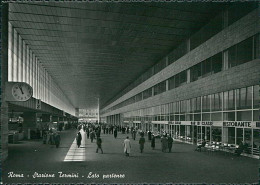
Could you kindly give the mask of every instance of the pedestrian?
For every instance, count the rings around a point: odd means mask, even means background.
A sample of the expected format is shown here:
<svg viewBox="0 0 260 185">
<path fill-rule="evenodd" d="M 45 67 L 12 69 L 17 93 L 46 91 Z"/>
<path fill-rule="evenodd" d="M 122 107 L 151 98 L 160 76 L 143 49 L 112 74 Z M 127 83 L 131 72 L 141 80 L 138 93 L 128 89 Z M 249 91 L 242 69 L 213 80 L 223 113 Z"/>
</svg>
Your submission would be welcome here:
<svg viewBox="0 0 260 185">
<path fill-rule="evenodd" d="M 133 138 L 135 141 L 136 137 L 136 131 L 137 130 L 133 129 Z"/>
<path fill-rule="evenodd" d="M 98 149 L 100 149 L 103 155 L 102 144 L 102 139 L 99 137 L 97 137 L 97 142 L 96 140 L 97 146 L 96 153 L 98 153 Z"/>
<path fill-rule="evenodd" d="M 155 136 L 153 134 L 151 140 L 151 146 L 153 150 L 155 147 Z"/>
<path fill-rule="evenodd" d="M 169 154 L 171 152 L 173 141 L 173 139 L 170 134 L 168 137 L 168 144 Z"/>
<path fill-rule="evenodd" d="M 129 156 L 131 150 L 131 146 L 130 141 L 128 135 L 124 141 L 124 152 L 126 156 Z"/>
<path fill-rule="evenodd" d="M 166 152 L 166 150 L 168 147 L 168 141 L 166 137 L 166 135 L 163 135 L 162 139 L 161 137 L 162 151 L 162 152 Z"/>
<path fill-rule="evenodd" d="M 82 138 L 80 131 L 79 131 L 76 137 L 77 144 L 78 148 L 80 147 Z"/>
<path fill-rule="evenodd" d="M 142 134 L 140 140 L 139 138 L 140 152 L 143 153 L 144 146 L 145 140 L 145 138 L 143 136 Z"/>
<path fill-rule="evenodd" d="M 90 132 L 89 128 L 88 127 L 86 131 L 87 133 L 87 137 L 89 140 Z"/>
<path fill-rule="evenodd" d="M 56 148 L 58 148 L 60 144 L 60 139 L 61 139 L 59 134 L 57 133 L 55 133 L 54 137 Z"/>
<path fill-rule="evenodd" d="M 150 130 L 148 132 L 148 140 L 151 140 L 151 136 L 152 134 Z"/>
<path fill-rule="evenodd" d="M 95 132 L 92 130 L 90 134 L 91 143 L 92 141 L 93 143 L 93 140 L 95 136 Z"/>
<path fill-rule="evenodd" d="M 116 140 L 117 136 L 117 128 L 115 128 L 114 133 L 114 137 Z"/>
</svg>

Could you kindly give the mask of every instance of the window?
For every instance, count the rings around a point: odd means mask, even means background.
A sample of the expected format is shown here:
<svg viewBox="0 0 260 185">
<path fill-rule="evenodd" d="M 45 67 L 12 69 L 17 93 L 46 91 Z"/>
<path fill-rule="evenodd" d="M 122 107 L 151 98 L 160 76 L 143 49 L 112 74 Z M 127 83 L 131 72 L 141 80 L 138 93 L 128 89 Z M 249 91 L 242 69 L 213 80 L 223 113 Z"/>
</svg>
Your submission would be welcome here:
<svg viewBox="0 0 260 185">
<path fill-rule="evenodd" d="M 164 81 L 154 86 L 154 95 L 156 95 L 166 91 L 166 81 Z"/>
<path fill-rule="evenodd" d="M 252 111 L 238 111 L 237 114 L 237 121 L 252 121 Z"/>
<path fill-rule="evenodd" d="M 146 99 L 152 96 L 152 88 L 150 88 L 144 91 L 143 92 L 143 99 Z"/>
<path fill-rule="evenodd" d="M 169 90 L 175 88 L 175 76 L 174 75 L 173 77 L 169 78 L 168 82 L 169 80 Z"/>
<path fill-rule="evenodd" d="M 248 87 L 244 88 L 238 89 L 236 91 L 237 95 L 236 93 L 237 105 L 237 109 L 248 109 L 252 108 L 252 87 Z"/>
<path fill-rule="evenodd" d="M 212 96 L 213 100 L 212 103 L 212 107 L 211 105 L 212 109 L 212 110 L 216 111 L 220 111 L 222 108 L 222 93 L 217 93 L 213 95 Z"/>
<path fill-rule="evenodd" d="M 211 58 L 212 66 L 212 71 L 213 73 L 217 73 L 221 71 L 222 69 L 222 53 L 222 52 L 215 55 Z"/>
<path fill-rule="evenodd" d="M 211 58 L 210 58 L 206 60 L 202 62 L 201 61 L 202 71 L 202 77 L 205 77 L 211 74 Z"/>
<path fill-rule="evenodd" d="M 247 62 L 252 60 L 253 58 L 253 41 L 252 37 L 249 38 L 241 42 L 236 45 L 233 46 L 228 49 L 228 67 L 230 68 Z"/>
<path fill-rule="evenodd" d="M 190 81 L 192 82 L 197 80 L 202 77 L 200 76 L 202 75 L 201 72 L 201 63 L 200 63 L 198 64 L 197 64 L 192 67 L 191 66 L 190 72 L 191 80 Z"/>
<path fill-rule="evenodd" d="M 255 85 L 254 88 L 254 93 L 253 98 L 254 96 L 253 101 L 254 103 L 253 108 L 259 108 L 260 106 L 260 90 L 259 85 Z"/>
<path fill-rule="evenodd" d="M 210 111 L 210 95 L 205 95 L 207 96 L 203 96 L 202 103 L 202 110 L 205 111 Z"/>
<path fill-rule="evenodd" d="M 179 85 L 182 85 L 186 83 L 187 81 L 187 71 L 186 70 L 178 74 L 179 76 Z"/>
</svg>

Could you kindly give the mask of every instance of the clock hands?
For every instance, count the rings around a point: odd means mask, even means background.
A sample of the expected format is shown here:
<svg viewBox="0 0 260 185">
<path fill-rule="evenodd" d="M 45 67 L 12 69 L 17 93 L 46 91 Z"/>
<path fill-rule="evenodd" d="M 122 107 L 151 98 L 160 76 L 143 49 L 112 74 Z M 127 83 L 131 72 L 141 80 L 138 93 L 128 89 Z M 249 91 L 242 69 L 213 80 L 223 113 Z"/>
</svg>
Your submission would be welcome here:
<svg viewBox="0 0 260 185">
<path fill-rule="evenodd" d="M 19 85 L 19 88 L 21 91 L 23 95 L 24 93 L 22 89 L 21 85 Z"/>
</svg>

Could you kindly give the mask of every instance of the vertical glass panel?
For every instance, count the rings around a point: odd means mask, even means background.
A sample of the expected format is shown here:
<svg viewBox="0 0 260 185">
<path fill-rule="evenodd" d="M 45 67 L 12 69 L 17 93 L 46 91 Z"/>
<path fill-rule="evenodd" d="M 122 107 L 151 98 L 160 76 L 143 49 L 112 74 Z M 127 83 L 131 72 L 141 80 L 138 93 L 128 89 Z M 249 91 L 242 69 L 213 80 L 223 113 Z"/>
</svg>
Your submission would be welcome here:
<svg viewBox="0 0 260 185">
<path fill-rule="evenodd" d="M 228 143 L 231 144 L 235 144 L 235 128 L 233 127 L 228 127 Z"/>
<path fill-rule="evenodd" d="M 260 138 L 260 129 L 254 129 L 253 132 L 253 155 L 259 155 L 259 151 L 260 147 L 259 148 Z"/>
<path fill-rule="evenodd" d="M 223 115 L 223 120 L 226 121 L 235 121 L 235 112 L 224 112 Z"/>
<path fill-rule="evenodd" d="M 260 90 L 259 85 L 255 85 L 254 88 L 254 97 L 253 95 L 254 99 L 253 97 L 253 104 L 254 102 L 253 108 L 260 108 Z"/>
<path fill-rule="evenodd" d="M 230 90 L 228 93 L 228 109 L 230 110 L 234 110 L 235 108 L 235 91 L 234 90 Z"/>
<path fill-rule="evenodd" d="M 249 38 L 243 41 L 238 44 L 237 45 L 237 65 L 239 65 L 247 62 L 252 60 L 253 58 L 253 41 L 252 37 Z"/>
<path fill-rule="evenodd" d="M 203 113 L 202 116 L 202 121 L 210 121 L 210 113 Z"/>
<path fill-rule="evenodd" d="M 236 144 L 238 145 L 243 142 L 243 129 L 241 128 L 236 128 L 237 132 Z"/>
<path fill-rule="evenodd" d="M 201 114 L 194 114 L 194 121 L 201 121 Z"/>
<path fill-rule="evenodd" d="M 237 121 L 252 121 L 252 111 L 237 111 Z"/>
<path fill-rule="evenodd" d="M 222 136 L 222 131 L 220 127 L 214 127 L 213 125 L 212 130 L 212 141 L 219 142 L 221 142 Z"/>
<path fill-rule="evenodd" d="M 260 110 L 254 110 L 253 113 L 253 121 L 260 121 Z"/>
<path fill-rule="evenodd" d="M 244 139 L 244 152 L 247 154 L 252 154 L 252 129 L 245 128 L 244 133 L 245 134 Z"/>
</svg>

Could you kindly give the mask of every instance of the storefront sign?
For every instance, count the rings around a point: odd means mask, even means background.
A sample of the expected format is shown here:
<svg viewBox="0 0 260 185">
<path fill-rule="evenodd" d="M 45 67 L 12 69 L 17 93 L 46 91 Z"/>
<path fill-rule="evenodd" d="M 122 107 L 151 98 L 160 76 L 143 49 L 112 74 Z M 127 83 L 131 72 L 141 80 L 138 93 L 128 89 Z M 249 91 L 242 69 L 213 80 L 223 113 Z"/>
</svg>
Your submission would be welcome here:
<svg viewBox="0 0 260 185">
<path fill-rule="evenodd" d="M 251 128 L 252 126 L 251 127 L 251 122 L 241 121 L 230 121 L 226 122 L 223 122 L 223 126 L 226 127 L 247 127 Z"/>
</svg>

